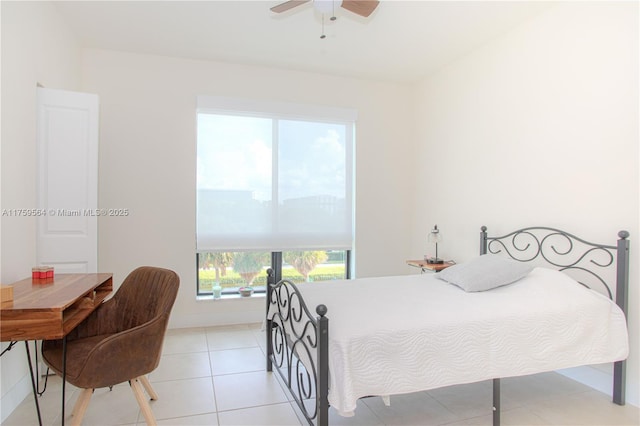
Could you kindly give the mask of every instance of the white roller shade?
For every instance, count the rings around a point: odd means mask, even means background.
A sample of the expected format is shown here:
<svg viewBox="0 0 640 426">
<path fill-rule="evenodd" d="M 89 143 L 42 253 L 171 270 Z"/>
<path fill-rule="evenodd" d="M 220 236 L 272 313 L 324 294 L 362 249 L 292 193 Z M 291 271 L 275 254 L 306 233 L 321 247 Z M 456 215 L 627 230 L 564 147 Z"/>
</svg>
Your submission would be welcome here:
<svg viewBox="0 0 640 426">
<path fill-rule="evenodd" d="M 198 97 L 197 170 L 197 251 L 238 251 L 242 250 L 269 251 L 304 249 L 351 249 L 353 236 L 352 192 L 353 184 L 353 139 L 356 114 L 354 110 L 212 97 Z"/>
</svg>

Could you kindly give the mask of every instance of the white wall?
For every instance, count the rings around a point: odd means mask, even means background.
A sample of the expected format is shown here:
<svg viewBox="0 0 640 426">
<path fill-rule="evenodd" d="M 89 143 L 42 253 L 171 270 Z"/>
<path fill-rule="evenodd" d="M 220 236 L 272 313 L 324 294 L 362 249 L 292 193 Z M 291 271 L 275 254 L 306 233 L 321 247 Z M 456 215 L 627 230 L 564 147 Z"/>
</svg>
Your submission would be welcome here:
<svg viewBox="0 0 640 426">
<path fill-rule="evenodd" d="M 417 134 L 416 159 L 417 181 L 437 185 L 438 190 L 416 200 L 417 219 L 414 223 L 413 252 L 425 251 L 424 237 L 431 224 L 438 223 L 446 240 L 441 246 L 444 257 L 462 261 L 478 254 L 480 226 L 487 225 L 492 234 L 497 235 L 525 226 L 540 225 L 559 227 L 594 242 L 615 243 L 618 230 L 625 229 L 631 233 L 631 259 L 629 332 L 632 351 L 628 362 L 629 399 L 638 404 L 639 326 L 638 322 L 640 253 L 639 194 L 638 4 L 634 2 L 565 2 L 551 8 L 536 18 L 453 63 L 423 81 L 416 92 Z"/>
<path fill-rule="evenodd" d="M 408 272 L 404 261 L 409 255 L 410 220 L 406 206 L 410 196 L 407 148 L 412 139 L 409 87 L 404 86 L 274 69 L 98 50 L 85 50 L 83 56 L 83 90 L 101 95 L 99 198 L 100 208 L 129 208 L 129 217 L 101 218 L 99 222 L 99 270 L 114 272 L 118 284 L 135 266 L 149 264 L 173 268 L 181 277 L 181 290 L 170 320 L 173 327 L 260 321 L 264 314 L 264 299 L 205 301 L 196 301 L 195 225 L 196 141 L 196 95 L 219 95 L 354 108 L 358 110 L 356 153 L 356 226 L 355 257 L 358 276 L 401 274 Z"/>
<path fill-rule="evenodd" d="M 34 163 L 36 158 L 36 84 L 39 83 L 46 87 L 70 90 L 77 90 L 80 82 L 79 48 L 74 38 L 51 4 L 36 2 L 4 2 L 0 2 L 1 14 L 2 71 L 1 80 L 2 124 L 1 193 L 2 209 L 36 208 L 36 176 Z M 2 240 L 2 252 L 0 276 L 1 282 L 7 284 L 29 276 L 35 263 L 35 246 L 36 224 L 32 218 L 3 216 L 1 220 Z M 23 344 L 20 344 L 0 358 L 1 378 L 1 415 L 3 421 L 31 390 L 27 374 L 28 368 Z M 7 346 L 3 342 L 2 349 Z"/>
</svg>

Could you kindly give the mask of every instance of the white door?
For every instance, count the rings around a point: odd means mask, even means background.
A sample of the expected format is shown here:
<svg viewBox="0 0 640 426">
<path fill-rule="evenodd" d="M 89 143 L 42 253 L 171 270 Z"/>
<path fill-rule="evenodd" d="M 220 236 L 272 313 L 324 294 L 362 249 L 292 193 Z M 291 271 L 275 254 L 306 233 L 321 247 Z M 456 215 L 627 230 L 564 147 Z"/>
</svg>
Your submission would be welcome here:
<svg viewBox="0 0 640 426">
<path fill-rule="evenodd" d="M 38 88 L 37 142 L 38 206 L 37 247 L 37 264 L 55 267 L 55 273 L 97 273 L 97 260 L 98 174 L 98 95 Z"/>
</svg>

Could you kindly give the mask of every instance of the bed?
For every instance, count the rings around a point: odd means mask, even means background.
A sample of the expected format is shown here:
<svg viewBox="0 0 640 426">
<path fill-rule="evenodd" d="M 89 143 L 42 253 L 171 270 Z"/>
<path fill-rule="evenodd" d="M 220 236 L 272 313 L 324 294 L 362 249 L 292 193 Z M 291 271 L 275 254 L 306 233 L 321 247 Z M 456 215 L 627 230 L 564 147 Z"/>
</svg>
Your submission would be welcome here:
<svg viewBox="0 0 640 426">
<path fill-rule="evenodd" d="M 309 424 L 327 425 L 329 405 L 343 416 L 352 415 L 359 397 L 382 396 L 386 402 L 394 395 L 493 379 L 493 423 L 500 424 L 500 379 L 584 365 L 614 362 L 613 403 L 625 404 L 625 360 L 628 355 L 628 338 L 626 325 L 629 247 L 628 232 L 621 231 L 616 245 L 594 244 L 561 230 L 545 227 L 530 227 L 499 236 L 489 236 L 485 226 L 480 231 L 480 256 L 441 273 L 295 284 L 278 278 L 273 270 L 269 270 L 266 313 L 267 370 L 278 372 Z"/>
</svg>

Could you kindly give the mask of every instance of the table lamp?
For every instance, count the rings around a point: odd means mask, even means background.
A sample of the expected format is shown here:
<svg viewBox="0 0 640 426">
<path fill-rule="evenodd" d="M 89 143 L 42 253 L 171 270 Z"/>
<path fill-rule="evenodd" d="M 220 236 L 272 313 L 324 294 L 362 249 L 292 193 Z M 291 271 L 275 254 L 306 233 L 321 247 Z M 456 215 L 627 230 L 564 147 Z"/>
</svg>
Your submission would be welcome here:
<svg viewBox="0 0 640 426">
<path fill-rule="evenodd" d="M 427 258 L 427 263 L 432 264 L 441 264 L 445 262 L 438 258 L 438 243 L 442 242 L 442 237 L 438 228 L 435 224 L 434 227 L 428 235 L 427 239 L 429 243 L 435 243 L 435 257 Z"/>
</svg>

